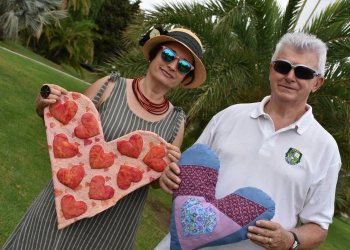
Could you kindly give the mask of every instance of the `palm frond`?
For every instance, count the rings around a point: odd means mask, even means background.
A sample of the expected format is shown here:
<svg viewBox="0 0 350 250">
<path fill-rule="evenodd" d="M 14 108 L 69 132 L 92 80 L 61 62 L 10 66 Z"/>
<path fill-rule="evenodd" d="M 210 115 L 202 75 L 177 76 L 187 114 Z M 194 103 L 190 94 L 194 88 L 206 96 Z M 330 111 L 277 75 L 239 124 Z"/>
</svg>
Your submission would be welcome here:
<svg viewBox="0 0 350 250">
<path fill-rule="evenodd" d="M 287 5 L 286 10 L 282 18 L 282 25 L 280 31 L 280 33 L 278 37 L 281 37 L 285 33 L 294 31 L 295 26 L 298 20 L 298 16 L 300 15 L 302 8 L 303 4 L 303 0 L 290 0 Z M 307 1 L 305 0 L 304 0 L 305 2 Z"/>
</svg>

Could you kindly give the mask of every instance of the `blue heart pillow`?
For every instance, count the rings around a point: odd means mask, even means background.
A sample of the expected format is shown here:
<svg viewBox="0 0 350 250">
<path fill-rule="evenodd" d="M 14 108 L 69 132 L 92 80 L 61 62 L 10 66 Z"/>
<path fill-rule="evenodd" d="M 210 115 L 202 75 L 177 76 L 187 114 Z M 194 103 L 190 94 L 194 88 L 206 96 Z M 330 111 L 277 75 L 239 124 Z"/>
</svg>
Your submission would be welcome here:
<svg viewBox="0 0 350 250">
<path fill-rule="evenodd" d="M 174 192 L 170 230 L 171 238 L 171 250 L 183 249 L 185 250 L 198 249 L 204 247 L 228 244 L 247 239 L 247 229 L 249 225 L 254 225 L 257 220 L 269 220 L 274 216 L 275 208 L 275 203 L 268 195 L 258 188 L 250 187 L 243 187 L 220 199 L 215 199 L 215 191 L 220 163 L 218 158 L 208 145 L 202 144 L 195 144 L 182 154 L 179 163 L 181 170 L 180 178 L 181 182 L 179 189 Z"/>
</svg>

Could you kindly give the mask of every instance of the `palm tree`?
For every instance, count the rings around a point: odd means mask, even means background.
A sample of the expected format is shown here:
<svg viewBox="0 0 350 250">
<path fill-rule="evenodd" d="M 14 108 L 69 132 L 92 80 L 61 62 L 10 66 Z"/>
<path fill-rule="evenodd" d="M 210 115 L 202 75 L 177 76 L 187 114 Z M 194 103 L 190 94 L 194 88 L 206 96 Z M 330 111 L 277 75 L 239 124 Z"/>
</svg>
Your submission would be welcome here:
<svg viewBox="0 0 350 250">
<path fill-rule="evenodd" d="M 71 18 L 67 18 L 61 22 L 60 26 L 51 26 L 45 27 L 43 34 L 39 40 L 32 44 L 38 53 L 59 64 L 65 63 L 73 67 L 77 71 L 82 75 L 81 63 L 91 63 L 93 59 L 94 47 L 94 40 L 101 38 L 95 31 L 97 27 L 91 20 L 84 20 L 76 21 Z"/>
<path fill-rule="evenodd" d="M 58 23 L 59 20 L 66 17 L 66 13 L 64 10 L 60 10 L 56 9 L 61 5 L 61 0 L 10 0 L 4 0 L 0 2 L 0 28 L 2 35 L 4 39 L 17 39 L 19 31 L 26 30 L 30 36 L 33 36 L 39 38 L 41 34 L 43 27 L 46 25 L 54 23 Z"/>
<path fill-rule="evenodd" d="M 162 24 L 166 29 L 175 26 L 182 26 L 187 27 L 196 32 L 203 41 L 205 47 L 204 60 L 207 70 L 207 81 L 201 88 L 191 91 L 179 89 L 172 93 L 172 99 L 175 103 L 185 107 L 189 121 L 185 145 L 192 144 L 212 115 L 232 104 L 243 102 L 256 102 L 269 93 L 268 75 L 269 65 L 275 44 L 284 33 L 295 31 L 296 24 L 306 1 L 302 0 L 290 0 L 285 11 L 282 11 L 274 0 L 210 0 L 204 5 L 194 3 L 188 4 L 180 3 L 158 5 L 151 13 L 146 14 L 143 24 L 138 23 L 130 27 L 125 38 L 129 42 L 130 50 L 112 59 L 108 66 L 114 65 L 122 74 L 132 77 L 144 74 L 146 69 L 141 53 L 136 44 L 129 41 L 135 40 L 153 24 Z M 329 48 L 326 79 L 326 83 L 321 89 L 310 97 L 309 102 L 314 108 L 315 116 L 326 129 L 333 134 L 339 145 L 343 164 L 338 183 L 336 205 L 336 212 L 344 211 L 350 206 L 350 149 L 349 145 L 350 131 L 350 98 L 349 91 L 350 65 L 349 61 L 350 47 L 350 0 L 338 0 L 310 21 L 302 30 L 314 34 L 326 42 Z"/>
</svg>

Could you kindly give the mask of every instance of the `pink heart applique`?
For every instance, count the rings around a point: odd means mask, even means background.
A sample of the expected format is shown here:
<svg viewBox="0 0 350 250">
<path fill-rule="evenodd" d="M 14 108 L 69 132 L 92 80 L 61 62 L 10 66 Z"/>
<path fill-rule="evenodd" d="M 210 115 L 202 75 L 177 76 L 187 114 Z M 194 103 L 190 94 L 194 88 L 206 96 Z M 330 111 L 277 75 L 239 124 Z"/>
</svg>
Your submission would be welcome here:
<svg viewBox="0 0 350 250">
<path fill-rule="evenodd" d="M 160 136 L 151 132 L 138 130 L 109 142 L 105 142 L 99 115 L 94 105 L 90 99 L 79 93 L 70 92 L 65 95 L 55 104 L 44 109 L 47 139 L 53 177 L 55 200 L 59 230 L 81 219 L 93 216 L 107 209 L 117 203 L 122 197 L 160 177 L 162 171 L 170 162 L 166 155 L 166 143 Z"/>
<path fill-rule="evenodd" d="M 105 184 L 105 180 L 103 176 L 94 176 L 91 180 L 90 184 L 89 197 L 90 199 L 101 200 L 107 200 L 113 197 L 114 193 L 114 189 L 110 186 L 106 186 Z"/>
<path fill-rule="evenodd" d="M 54 104 L 49 107 L 51 115 L 57 119 L 59 121 L 65 125 L 69 123 L 69 122 L 75 115 L 78 109 L 78 108 L 77 104 L 73 101 L 66 101 L 63 103 L 59 100 Z"/>
<path fill-rule="evenodd" d="M 87 139 L 91 137 L 95 136 L 99 134 L 99 130 L 98 123 L 95 117 L 92 113 L 86 113 L 82 115 L 81 120 L 81 124 L 76 127 L 74 131 L 75 135 L 79 138 L 83 139 Z"/>
<path fill-rule="evenodd" d="M 131 186 L 132 182 L 138 182 L 142 179 L 143 173 L 141 170 L 136 167 L 134 167 L 126 165 L 122 165 L 118 173 L 117 178 L 117 183 L 118 187 L 124 190 L 129 188 Z"/>
<path fill-rule="evenodd" d="M 53 144 L 53 149 L 55 158 L 69 158 L 73 157 L 79 153 L 77 144 L 69 142 L 67 137 L 65 134 L 61 133 L 54 137 Z"/>
<path fill-rule="evenodd" d="M 65 168 L 60 168 L 57 173 L 57 179 L 63 184 L 72 189 L 74 189 L 78 187 L 84 177 L 85 173 L 84 167 L 81 165 L 75 165 L 69 169 Z"/>
<path fill-rule="evenodd" d="M 120 153 L 127 156 L 135 158 L 139 158 L 138 157 L 141 152 L 143 146 L 143 142 L 141 136 L 137 134 L 131 136 L 129 140 L 121 140 L 117 142 L 117 147 Z"/>
<path fill-rule="evenodd" d="M 63 215 L 65 219 L 71 219 L 77 217 L 86 212 L 87 208 L 87 204 L 85 202 L 81 201 L 76 201 L 76 200 L 73 195 L 66 195 L 62 197 L 61 202 L 61 206 Z"/>
</svg>

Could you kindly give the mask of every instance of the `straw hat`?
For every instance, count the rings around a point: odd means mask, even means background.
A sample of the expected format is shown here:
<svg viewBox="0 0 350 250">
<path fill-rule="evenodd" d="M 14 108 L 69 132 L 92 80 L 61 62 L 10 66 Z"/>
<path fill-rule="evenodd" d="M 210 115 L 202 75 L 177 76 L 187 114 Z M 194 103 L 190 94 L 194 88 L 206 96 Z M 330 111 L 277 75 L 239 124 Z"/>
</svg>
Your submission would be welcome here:
<svg viewBox="0 0 350 250">
<path fill-rule="evenodd" d="M 149 61 L 150 51 L 158 45 L 167 42 L 176 42 L 181 44 L 187 48 L 191 53 L 195 61 L 194 66 L 194 76 L 192 81 L 184 84 L 184 88 L 195 88 L 201 85 L 205 81 L 206 77 L 206 71 L 204 66 L 201 60 L 202 54 L 202 45 L 200 40 L 194 33 L 187 29 L 181 28 L 176 28 L 162 34 L 156 28 L 146 33 L 150 36 L 148 40 L 141 42 L 140 40 L 140 44 L 143 45 L 143 53 L 146 59 Z"/>
</svg>

